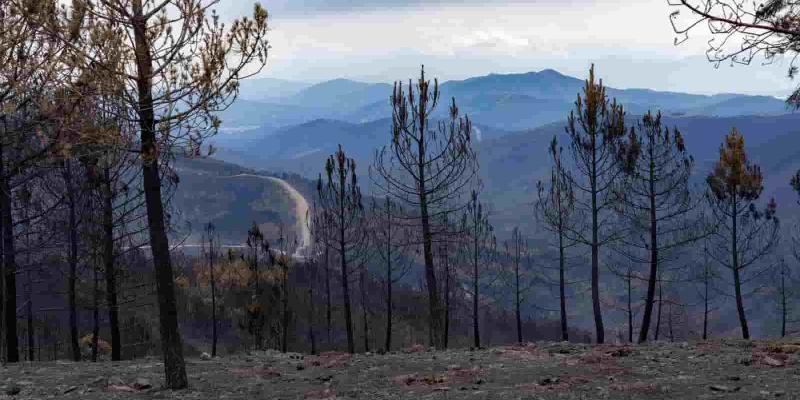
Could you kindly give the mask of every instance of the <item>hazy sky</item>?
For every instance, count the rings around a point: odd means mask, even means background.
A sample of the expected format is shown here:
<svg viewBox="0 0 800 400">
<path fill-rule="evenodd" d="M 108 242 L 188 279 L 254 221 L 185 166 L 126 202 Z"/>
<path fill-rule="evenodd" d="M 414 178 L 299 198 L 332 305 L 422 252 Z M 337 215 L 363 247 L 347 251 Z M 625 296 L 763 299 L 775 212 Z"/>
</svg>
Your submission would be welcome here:
<svg viewBox="0 0 800 400">
<path fill-rule="evenodd" d="M 750 66 L 722 66 L 717 70 L 705 58 L 707 36 L 699 29 L 688 42 L 675 46 L 669 15 L 674 9 L 662 0 L 459 0 L 266 0 L 261 3 L 270 11 L 272 49 L 267 70 L 261 76 L 314 82 L 341 77 L 371 81 L 389 82 L 414 77 L 422 63 L 432 75 L 447 80 L 494 73 L 517 73 L 552 68 L 573 76 L 584 77 L 591 62 L 596 63 L 598 72 L 610 86 L 622 88 L 638 87 L 699 93 L 733 92 L 776 95 L 786 94 L 795 86 L 786 77 L 786 63 L 763 67 L 759 61 Z M 252 12 L 250 0 L 221 0 L 217 10 L 226 19 Z"/>
</svg>

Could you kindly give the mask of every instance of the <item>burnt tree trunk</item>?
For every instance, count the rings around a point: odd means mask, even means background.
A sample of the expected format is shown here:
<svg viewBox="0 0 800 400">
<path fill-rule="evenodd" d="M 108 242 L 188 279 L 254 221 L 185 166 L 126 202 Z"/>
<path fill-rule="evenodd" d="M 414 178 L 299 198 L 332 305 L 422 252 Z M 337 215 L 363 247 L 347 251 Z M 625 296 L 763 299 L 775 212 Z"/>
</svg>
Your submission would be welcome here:
<svg viewBox="0 0 800 400">
<path fill-rule="evenodd" d="M 741 282 L 739 262 L 738 241 L 738 217 L 738 207 L 735 190 L 732 192 L 732 198 L 731 202 L 732 208 L 731 253 L 736 305 L 741 329 L 742 338 L 746 340 L 750 338 L 748 323 L 746 317 L 741 288 Z"/>
<path fill-rule="evenodd" d="M 68 237 L 69 245 L 68 264 L 69 268 L 68 283 L 69 322 L 70 336 L 70 344 L 72 359 L 77 362 L 81 360 L 81 352 L 79 342 L 78 322 L 76 292 L 78 255 L 78 226 L 76 206 L 77 208 L 77 194 L 74 186 L 71 161 L 67 160 L 65 167 L 65 183 L 67 191 L 68 211 Z"/>
<path fill-rule="evenodd" d="M 648 287 L 646 296 L 645 305 L 638 341 L 641 343 L 646 342 L 648 338 L 648 331 L 650 327 L 655 296 L 656 282 L 658 279 L 658 246 L 657 225 L 658 221 L 656 211 L 656 198 L 655 193 L 654 170 L 655 166 L 652 160 L 652 146 L 650 146 L 651 161 L 649 167 L 649 204 L 650 242 L 649 246 L 650 250 L 650 268 L 648 280 Z"/>
<path fill-rule="evenodd" d="M 183 355 L 182 342 L 179 331 L 173 272 L 171 263 L 169 244 L 166 232 L 159 167 L 159 151 L 156 139 L 154 105 L 152 90 L 153 65 L 149 40 L 147 22 L 142 5 L 141 0 L 133 0 L 133 33 L 135 41 L 135 53 L 137 66 L 138 112 L 141 135 L 143 182 L 150 240 L 156 277 L 157 294 L 159 309 L 159 321 L 165 372 L 166 387 L 172 389 L 182 389 L 189 387 Z"/>
<path fill-rule="evenodd" d="M 111 361 L 121 361 L 121 338 L 119 322 L 119 311 L 117 291 L 117 274 L 115 262 L 114 245 L 114 225 L 113 202 L 113 194 L 111 178 L 109 170 L 107 166 L 104 172 L 103 189 L 103 259 L 105 272 L 106 288 L 106 299 L 108 308 L 111 342 Z"/>
</svg>

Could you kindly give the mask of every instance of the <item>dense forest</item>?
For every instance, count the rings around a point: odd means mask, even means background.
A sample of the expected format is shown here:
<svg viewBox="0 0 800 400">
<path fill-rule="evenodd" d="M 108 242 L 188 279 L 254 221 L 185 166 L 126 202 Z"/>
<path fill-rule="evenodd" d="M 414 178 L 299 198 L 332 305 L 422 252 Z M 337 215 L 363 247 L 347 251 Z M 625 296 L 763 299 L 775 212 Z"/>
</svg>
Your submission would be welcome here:
<svg viewBox="0 0 800 400">
<path fill-rule="evenodd" d="M 217 2 L 198 0 L 21 1 L 0 0 L 0 240 L 2 251 L 0 343 L 3 364 L 64 359 L 75 361 L 129 360 L 156 355 L 164 359 L 166 388 L 187 388 L 186 356 L 207 358 L 265 350 L 314 354 L 335 350 L 351 353 L 384 353 L 417 348 L 472 348 L 550 340 L 600 344 L 703 340 L 716 336 L 785 337 L 796 332 L 800 246 L 797 222 L 778 216 L 795 215 L 798 204 L 765 196 L 766 175 L 749 154 L 748 133 L 729 126 L 713 161 L 698 162 L 685 134 L 657 109 L 628 112 L 625 101 L 606 88 L 592 64 L 568 111 L 552 117 L 527 157 L 548 161 L 545 174 L 514 169 L 513 176 L 542 176 L 526 192 L 527 213 L 495 218 L 497 206 L 487 199 L 487 190 L 515 177 L 486 175 L 478 144 L 486 130 L 459 108 L 458 89 L 444 93 L 422 66 L 419 77 L 381 89 L 389 128 L 370 138 L 369 161 L 342 145 L 309 168 L 317 179 L 245 168 L 215 160 L 216 147 L 207 143 L 227 122 L 220 118 L 235 103 L 242 85 L 265 68 L 269 51 L 267 10 L 255 4 L 252 15 L 224 25 L 210 8 Z M 743 37 L 752 54 L 793 51 L 798 32 L 792 2 L 771 1 L 753 14 L 765 24 L 742 27 L 789 37 L 783 42 L 731 28 L 712 33 Z M 737 27 L 735 21 L 682 1 L 692 16 Z M 230 209 L 249 209 L 254 220 L 233 219 Z M 799 172 L 780 185 L 800 193 Z M 713 53 L 722 60 L 743 55 L 716 47 Z M 790 107 L 799 104 L 796 92 L 788 100 Z"/>
</svg>

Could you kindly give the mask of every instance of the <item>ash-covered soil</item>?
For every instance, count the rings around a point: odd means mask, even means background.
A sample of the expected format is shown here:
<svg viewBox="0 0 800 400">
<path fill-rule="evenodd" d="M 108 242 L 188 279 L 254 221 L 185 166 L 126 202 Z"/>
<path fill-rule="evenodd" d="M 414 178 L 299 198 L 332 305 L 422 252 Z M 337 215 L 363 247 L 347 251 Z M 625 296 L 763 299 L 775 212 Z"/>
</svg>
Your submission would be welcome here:
<svg viewBox="0 0 800 400">
<path fill-rule="evenodd" d="M 800 399 L 800 342 L 711 341 L 695 343 L 662 343 L 640 346 L 596 346 L 560 343 L 541 343 L 476 350 L 429 351 L 419 346 L 398 353 L 349 355 L 344 353 L 325 353 L 319 356 L 265 352 L 206 360 L 188 359 L 191 388 L 183 391 L 162 390 L 163 365 L 156 359 L 108 363 L 32 363 L 0 368 L 0 399 L 345 399 L 720 399 Z"/>
</svg>

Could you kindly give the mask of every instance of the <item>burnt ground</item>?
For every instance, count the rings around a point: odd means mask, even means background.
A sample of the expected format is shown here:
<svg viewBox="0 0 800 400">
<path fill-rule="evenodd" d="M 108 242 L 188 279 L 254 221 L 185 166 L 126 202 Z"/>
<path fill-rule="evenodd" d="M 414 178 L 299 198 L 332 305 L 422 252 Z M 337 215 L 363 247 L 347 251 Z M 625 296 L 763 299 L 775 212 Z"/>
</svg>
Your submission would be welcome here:
<svg viewBox="0 0 800 400">
<path fill-rule="evenodd" d="M 324 353 L 318 357 L 264 352 L 208 360 L 188 359 L 191 388 L 184 391 L 161 390 L 163 366 L 156 358 L 116 363 L 78 363 L 64 362 L 24 364 L 0 368 L 0 399 L 278 399 L 649 399 L 800 399 L 800 342 L 711 341 L 696 343 L 663 343 L 640 346 L 598 346 L 558 343 L 541 343 L 476 350 L 429 351 L 419 346 L 400 352 L 382 355 L 366 354 L 352 356 L 342 353 Z"/>
</svg>

